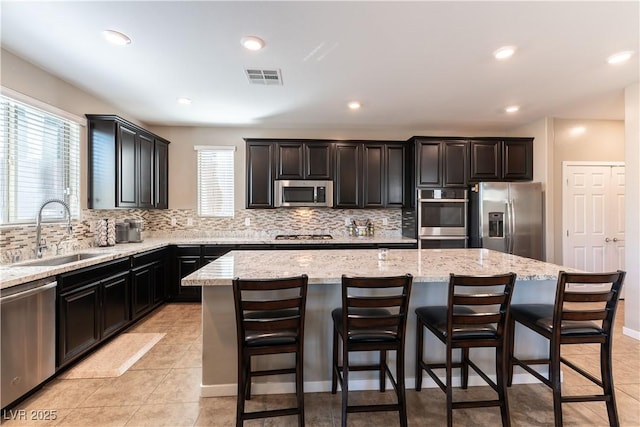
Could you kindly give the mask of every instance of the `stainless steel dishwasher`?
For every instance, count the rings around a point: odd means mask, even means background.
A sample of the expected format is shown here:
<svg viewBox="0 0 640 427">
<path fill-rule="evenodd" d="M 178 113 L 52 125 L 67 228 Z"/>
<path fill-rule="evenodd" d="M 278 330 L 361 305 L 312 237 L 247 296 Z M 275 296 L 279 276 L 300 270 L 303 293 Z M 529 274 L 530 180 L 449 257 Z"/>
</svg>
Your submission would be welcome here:
<svg viewBox="0 0 640 427">
<path fill-rule="evenodd" d="M 0 363 L 1 367 L 1 407 L 4 408 L 50 377 L 55 373 L 55 304 L 57 283 L 51 278 L 27 283 L 0 291 L 1 351 Z"/>
</svg>

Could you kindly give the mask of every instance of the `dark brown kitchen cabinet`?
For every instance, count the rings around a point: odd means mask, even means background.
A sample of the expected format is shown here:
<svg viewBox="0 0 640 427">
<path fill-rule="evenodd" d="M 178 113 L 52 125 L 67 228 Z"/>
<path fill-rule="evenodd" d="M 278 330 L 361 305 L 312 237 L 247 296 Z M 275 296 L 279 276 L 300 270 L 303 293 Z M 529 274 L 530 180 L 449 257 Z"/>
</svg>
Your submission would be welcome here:
<svg viewBox="0 0 640 427">
<path fill-rule="evenodd" d="M 134 320 L 146 314 L 166 299 L 166 266 L 168 250 L 163 248 L 145 252 L 132 256 L 131 283 L 132 317 Z"/>
<path fill-rule="evenodd" d="M 88 168 L 89 185 L 88 190 L 88 207 L 94 209 L 131 208 L 168 208 L 168 146 L 169 142 L 124 119 L 114 115 L 88 115 L 88 151 L 89 155 Z"/>
<path fill-rule="evenodd" d="M 468 165 L 467 142 L 463 140 L 453 139 L 429 138 L 424 137 L 420 138 L 414 138 L 417 162 L 416 169 L 417 173 L 416 180 L 416 185 L 422 187 L 439 187 L 466 186 L 468 179 Z"/>
<path fill-rule="evenodd" d="M 336 155 L 334 186 L 335 200 L 335 208 L 366 208 L 399 207 L 403 206 L 405 199 L 405 143 L 364 142 L 336 143 L 335 149 Z"/>
<path fill-rule="evenodd" d="M 332 179 L 331 167 L 332 159 L 332 144 L 328 142 L 318 141 L 288 141 L 277 143 L 276 152 L 276 179 L 289 180 L 298 180 L 302 179 L 319 180 L 327 180 Z"/>
<path fill-rule="evenodd" d="M 336 208 L 356 208 L 360 207 L 361 203 L 360 189 L 361 185 L 361 156 L 362 144 L 358 143 L 337 143 L 335 146 L 335 167 L 334 190 L 334 204 Z"/>
<path fill-rule="evenodd" d="M 273 150 L 275 145 L 269 141 L 246 140 L 246 208 L 272 208 L 274 204 L 273 190 L 274 170 L 273 164 L 274 160 Z"/>
<path fill-rule="evenodd" d="M 72 362 L 83 355 L 108 337 L 124 329 L 129 324 L 131 317 L 129 266 L 129 259 L 125 258 L 62 274 L 57 277 L 57 357 L 56 366 L 60 367 Z"/>
<path fill-rule="evenodd" d="M 470 140 L 470 182 L 489 181 L 529 181 L 533 179 L 533 138 L 488 138 Z"/>
<path fill-rule="evenodd" d="M 162 140 L 156 139 L 154 145 L 154 149 L 155 171 L 154 175 L 155 180 L 154 187 L 154 207 L 158 209 L 168 209 L 168 168 L 169 170 L 168 161 L 169 157 L 168 152 L 169 148 L 168 143 Z"/>
<path fill-rule="evenodd" d="M 199 302 L 201 299 L 201 287 L 185 287 L 181 286 L 181 279 L 202 267 L 204 264 L 202 257 L 201 245 L 177 245 L 172 247 L 171 260 L 172 265 L 171 282 L 169 292 L 169 298 L 171 301 L 190 302 Z"/>
</svg>

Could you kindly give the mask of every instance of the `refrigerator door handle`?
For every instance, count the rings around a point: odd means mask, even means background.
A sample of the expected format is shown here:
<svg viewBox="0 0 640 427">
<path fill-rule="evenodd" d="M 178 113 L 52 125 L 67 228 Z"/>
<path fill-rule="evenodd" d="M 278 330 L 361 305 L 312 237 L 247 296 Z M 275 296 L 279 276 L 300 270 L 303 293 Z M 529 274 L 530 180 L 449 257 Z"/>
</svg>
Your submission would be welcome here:
<svg viewBox="0 0 640 427">
<path fill-rule="evenodd" d="M 514 233 L 515 231 L 515 212 L 514 201 L 510 199 L 509 204 L 509 224 L 510 230 L 509 249 L 509 253 L 512 254 L 514 253 L 515 239 Z"/>
</svg>

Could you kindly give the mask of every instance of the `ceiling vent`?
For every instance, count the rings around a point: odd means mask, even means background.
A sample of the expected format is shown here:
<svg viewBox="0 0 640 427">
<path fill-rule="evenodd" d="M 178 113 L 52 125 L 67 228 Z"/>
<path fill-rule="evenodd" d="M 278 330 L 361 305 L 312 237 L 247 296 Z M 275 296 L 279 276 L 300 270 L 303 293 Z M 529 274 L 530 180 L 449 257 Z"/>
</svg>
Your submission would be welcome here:
<svg viewBox="0 0 640 427">
<path fill-rule="evenodd" d="M 281 73 L 279 69 L 245 69 L 245 73 L 247 76 L 251 84 L 270 85 L 282 85 L 282 80 Z"/>
</svg>

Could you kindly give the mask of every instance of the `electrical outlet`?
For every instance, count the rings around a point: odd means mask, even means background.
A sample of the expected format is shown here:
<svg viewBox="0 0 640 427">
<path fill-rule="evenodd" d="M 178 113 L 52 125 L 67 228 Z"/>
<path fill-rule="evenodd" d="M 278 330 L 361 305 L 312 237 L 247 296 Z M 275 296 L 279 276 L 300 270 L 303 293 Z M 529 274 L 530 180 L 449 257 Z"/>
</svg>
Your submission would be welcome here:
<svg viewBox="0 0 640 427">
<path fill-rule="evenodd" d="M 177 224 L 177 219 L 174 217 L 172 217 L 171 220 L 171 226 L 176 226 Z"/>
<path fill-rule="evenodd" d="M 251 222 L 250 218 L 248 216 L 246 219 L 245 217 L 244 224 L 246 226 L 250 226 Z"/>
<path fill-rule="evenodd" d="M 382 224 L 383 226 L 387 226 L 388 224 L 388 219 L 387 217 L 383 217 L 382 220 Z"/>
<path fill-rule="evenodd" d="M 193 218 L 187 218 L 187 226 L 193 226 Z"/>
<path fill-rule="evenodd" d="M 345 218 L 344 220 L 345 226 L 347 226 L 351 224 L 351 219 L 349 218 Z"/>
</svg>

